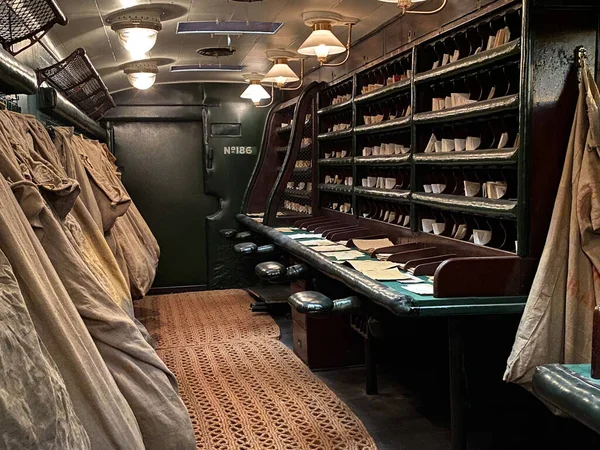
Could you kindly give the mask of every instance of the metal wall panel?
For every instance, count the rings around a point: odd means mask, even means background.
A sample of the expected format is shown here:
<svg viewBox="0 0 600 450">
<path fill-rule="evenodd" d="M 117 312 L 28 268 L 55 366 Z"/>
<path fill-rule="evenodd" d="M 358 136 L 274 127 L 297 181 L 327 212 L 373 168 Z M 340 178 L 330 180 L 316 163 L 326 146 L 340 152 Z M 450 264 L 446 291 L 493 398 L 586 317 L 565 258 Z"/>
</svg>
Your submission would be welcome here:
<svg viewBox="0 0 600 450">
<path fill-rule="evenodd" d="M 206 195 L 203 190 L 204 176 L 203 172 L 202 125 L 201 121 L 177 122 L 124 122 L 114 121 L 115 151 L 118 163 L 123 172 L 123 181 L 135 203 L 156 237 L 161 248 L 161 257 L 154 287 L 201 286 L 207 284 L 206 237 L 205 217 L 215 212 L 218 207 L 216 199 Z"/>
<path fill-rule="evenodd" d="M 144 92 L 124 91 L 114 95 L 118 107 L 107 116 L 114 127 L 115 151 L 119 164 L 124 169 L 123 178 L 125 185 L 155 234 L 161 246 L 162 252 L 155 288 L 203 287 L 207 286 L 220 288 L 248 285 L 248 280 L 241 280 L 239 273 L 253 273 L 247 270 L 238 270 L 240 264 L 249 263 L 234 252 L 231 243 L 220 237 L 219 229 L 236 227 L 235 215 L 240 212 L 243 196 L 258 154 L 235 153 L 225 154 L 224 147 L 259 147 L 267 109 L 256 109 L 250 102 L 239 98 L 246 84 L 191 84 L 158 85 Z M 210 137 L 210 123 L 241 123 L 241 137 Z"/>
</svg>

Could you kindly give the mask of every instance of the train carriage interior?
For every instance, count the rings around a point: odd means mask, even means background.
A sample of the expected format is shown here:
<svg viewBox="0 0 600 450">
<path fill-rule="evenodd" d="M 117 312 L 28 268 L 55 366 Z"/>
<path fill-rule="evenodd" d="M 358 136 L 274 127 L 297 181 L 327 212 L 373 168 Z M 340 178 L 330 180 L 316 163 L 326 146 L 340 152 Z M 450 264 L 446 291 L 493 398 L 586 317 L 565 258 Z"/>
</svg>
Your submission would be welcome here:
<svg viewBox="0 0 600 450">
<path fill-rule="evenodd" d="M 460 450 L 600 448 L 600 2 L 589 0 L 0 0 L 0 449 L 121 450 Z"/>
</svg>

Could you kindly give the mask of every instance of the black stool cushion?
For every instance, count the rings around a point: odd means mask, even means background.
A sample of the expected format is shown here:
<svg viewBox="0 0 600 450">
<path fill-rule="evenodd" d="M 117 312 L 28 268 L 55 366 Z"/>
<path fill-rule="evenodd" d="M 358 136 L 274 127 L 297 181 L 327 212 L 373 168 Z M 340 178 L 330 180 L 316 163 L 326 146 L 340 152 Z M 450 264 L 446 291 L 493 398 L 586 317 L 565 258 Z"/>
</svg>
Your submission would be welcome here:
<svg viewBox="0 0 600 450">
<path fill-rule="evenodd" d="M 254 243 L 249 242 L 245 242 L 245 243 L 236 244 L 234 247 L 235 252 L 245 255 L 256 253 L 258 246 Z"/>
<path fill-rule="evenodd" d="M 264 262 L 259 264 L 255 268 L 255 272 L 258 277 L 263 280 L 272 280 L 284 277 L 287 275 L 287 268 L 283 264 L 276 262 Z"/>
<path fill-rule="evenodd" d="M 318 314 L 325 314 L 331 312 L 334 306 L 334 302 L 328 297 L 319 292 L 313 291 L 306 291 L 293 294 L 288 299 L 288 303 L 300 313 L 315 315 Z"/>
</svg>

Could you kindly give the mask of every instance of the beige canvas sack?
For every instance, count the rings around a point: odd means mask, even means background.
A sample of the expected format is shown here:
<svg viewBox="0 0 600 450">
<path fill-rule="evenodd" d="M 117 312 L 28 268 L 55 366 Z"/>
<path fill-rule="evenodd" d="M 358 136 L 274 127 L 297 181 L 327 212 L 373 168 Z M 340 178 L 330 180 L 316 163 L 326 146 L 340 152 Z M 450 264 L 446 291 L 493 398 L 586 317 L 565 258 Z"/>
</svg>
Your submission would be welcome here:
<svg viewBox="0 0 600 450">
<path fill-rule="evenodd" d="M 591 344 L 593 308 L 600 303 L 600 119 L 598 111 L 600 103 L 600 93 L 586 64 L 582 71 L 582 79 L 577 107 L 560 184 L 545 247 L 517 334 L 504 377 L 506 381 L 518 383 L 529 387 L 536 366 L 551 363 L 589 363 L 591 358 Z"/>
<path fill-rule="evenodd" d="M 147 449 L 180 449 L 193 448 L 195 442 L 191 423 L 186 409 L 178 395 L 175 378 L 146 341 L 130 314 L 131 300 L 123 281 L 115 285 L 115 275 L 121 273 L 101 233 L 80 200 L 76 198 L 72 205 L 74 209 L 63 218 L 57 214 L 52 203 L 44 204 L 36 216 L 43 232 L 39 234 L 40 241 L 83 320 L 91 336 L 116 383 L 134 413 Z M 4 131 L 9 131 L 16 144 L 12 146 L 13 156 L 19 167 L 28 169 L 32 181 L 41 189 L 38 177 L 40 173 L 49 180 L 43 185 L 67 185 L 76 181 L 67 178 L 61 170 L 49 163 L 60 159 L 46 131 L 33 118 L 8 112 L 3 118 Z M 16 168 L 11 169 L 0 163 L 0 171 L 14 175 Z M 30 166 L 34 160 L 37 165 L 34 172 Z M 48 161 L 43 158 L 42 154 L 51 155 Z"/>
<path fill-rule="evenodd" d="M 66 388 L 63 378 L 36 331 L 11 265 L 4 253 L 0 250 L 0 388 L 3 396 L 0 405 L 0 447 L 7 449 L 33 448 L 40 449 L 58 448 L 68 450 L 86 450 L 92 448 L 88 436 L 76 413 Z"/>
</svg>

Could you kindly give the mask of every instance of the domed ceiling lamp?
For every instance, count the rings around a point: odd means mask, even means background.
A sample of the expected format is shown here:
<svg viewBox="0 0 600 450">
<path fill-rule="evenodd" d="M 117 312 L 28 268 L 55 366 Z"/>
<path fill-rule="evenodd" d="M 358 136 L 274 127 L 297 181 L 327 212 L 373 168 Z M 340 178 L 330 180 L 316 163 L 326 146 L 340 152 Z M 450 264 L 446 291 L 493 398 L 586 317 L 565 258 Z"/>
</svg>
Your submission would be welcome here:
<svg viewBox="0 0 600 450">
<path fill-rule="evenodd" d="M 312 27 L 313 30 L 311 34 L 298 49 L 298 53 L 308 56 L 316 56 L 321 66 L 338 66 L 342 65 L 348 60 L 350 51 L 352 26 L 356 24 L 359 20 L 355 18 L 345 17 L 335 13 L 327 11 L 317 11 L 303 13 L 303 18 L 305 25 Z M 344 46 L 331 31 L 333 26 L 348 26 L 348 32 L 347 44 Z M 326 62 L 329 56 L 340 54 L 346 52 L 346 56 L 342 62 L 329 64 Z"/>
<path fill-rule="evenodd" d="M 261 82 L 263 79 L 263 75 L 254 72 L 242 74 L 243 78 L 250 84 L 240 96 L 241 98 L 252 100 L 253 104 L 258 107 L 265 107 L 269 106 L 273 103 L 274 85 L 272 82 L 271 87 L 271 95 L 262 87 Z M 271 98 L 271 103 L 265 105 L 260 105 L 261 101 Z"/>
<path fill-rule="evenodd" d="M 436 9 L 427 11 L 417 10 L 411 10 L 410 8 L 418 5 L 423 3 L 428 0 L 379 0 L 380 2 L 391 3 L 395 3 L 402 10 L 402 14 L 421 14 L 425 15 L 439 13 L 447 4 L 447 0 L 443 0 L 442 4 Z"/>
<path fill-rule="evenodd" d="M 117 34 L 120 42 L 126 50 L 135 56 L 143 55 L 151 50 L 154 46 L 157 40 L 158 33 L 162 28 L 160 17 L 164 14 L 161 9 L 148 5 L 144 6 L 138 6 L 115 12 L 107 16 L 105 20 Z"/>
<path fill-rule="evenodd" d="M 277 50 L 270 50 L 266 52 L 267 58 L 275 64 L 272 67 L 267 73 L 262 81 L 265 82 L 275 83 L 280 90 L 296 90 L 303 86 L 304 72 L 304 61 L 307 57 L 288 51 L 279 49 Z M 301 70 L 300 77 L 289 67 L 288 62 L 293 60 L 300 60 Z M 292 87 L 283 87 L 289 83 L 297 82 L 301 82 L 298 86 Z"/>
<path fill-rule="evenodd" d="M 156 77 L 159 71 L 156 61 L 150 60 L 145 61 L 137 61 L 126 64 L 122 66 L 124 72 L 127 76 L 129 81 L 132 86 L 140 90 L 145 90 L 153 86 L 156 80 Z"/>
</svg>

